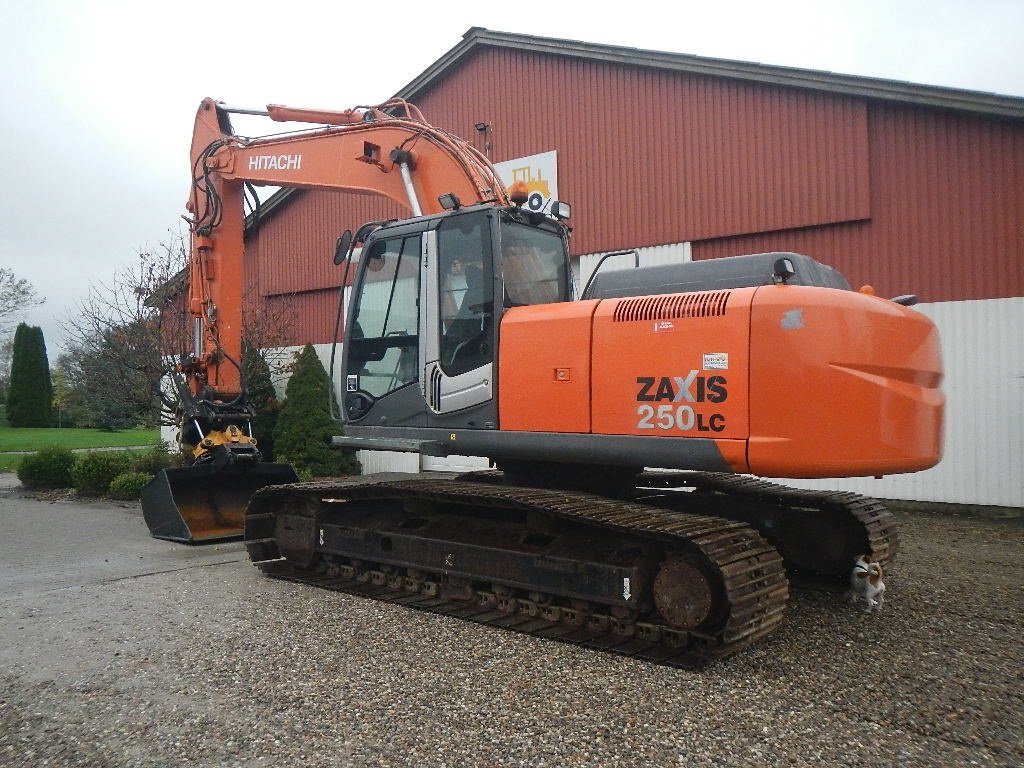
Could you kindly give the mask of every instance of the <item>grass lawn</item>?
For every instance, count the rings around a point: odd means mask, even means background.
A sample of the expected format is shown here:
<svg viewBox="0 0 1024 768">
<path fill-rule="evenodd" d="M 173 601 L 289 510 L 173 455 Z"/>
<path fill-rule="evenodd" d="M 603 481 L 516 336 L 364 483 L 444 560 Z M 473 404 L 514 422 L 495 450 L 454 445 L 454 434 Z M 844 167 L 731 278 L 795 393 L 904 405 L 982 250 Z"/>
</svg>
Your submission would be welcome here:
<svg viewBox="0 0 1024 768">
<path fill-rule="evenodd" d="M 103 432 L 95 429 L 51 428 L 12 428 L 0 422 L 0 472 L 14 472 L 24 455 L 17 453 L 2 453 L 6 451 L 34 451 L 44 447 L 58 446 L 73 449 L 146 446 L 159 444 L 160 440 L 159 429 L 133 429 L 114 432 Z"/>
<path fill-rule="evenodd" d="M 114 432 L 104 432 L 96 429 L 56 428 L 14 428 L 0 424 L 0 452 L 11 451 L 33 451 L 53 446 L 77 449 L 157 445 L 160 441 L 159 429 L 133 429 Z"/>
<path fill-rule="evenodd" d="M 17 471 L 18 465 L 23 456 L 19 454 L 0 454 L 0 473 Z"/>
</svg>

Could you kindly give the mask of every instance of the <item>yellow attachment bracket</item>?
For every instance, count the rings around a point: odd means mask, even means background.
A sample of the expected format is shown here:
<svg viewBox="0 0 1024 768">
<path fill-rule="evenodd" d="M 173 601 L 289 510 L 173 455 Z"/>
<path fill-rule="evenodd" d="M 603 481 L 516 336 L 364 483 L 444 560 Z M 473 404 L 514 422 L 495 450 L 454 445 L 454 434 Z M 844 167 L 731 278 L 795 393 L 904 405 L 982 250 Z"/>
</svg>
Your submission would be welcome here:
<svg viewBox="0 0 1024 768">
<path fill-rule="evenodd" d="M 219 446 L 235 444 L 236 445 L 256 445 L 257 441 L 244 433 L 235 425 L 229 425 L 224 431 L 212 431 L 193 449 L 193 458 L 197 460 L 207 452 Z"/>
</svg>

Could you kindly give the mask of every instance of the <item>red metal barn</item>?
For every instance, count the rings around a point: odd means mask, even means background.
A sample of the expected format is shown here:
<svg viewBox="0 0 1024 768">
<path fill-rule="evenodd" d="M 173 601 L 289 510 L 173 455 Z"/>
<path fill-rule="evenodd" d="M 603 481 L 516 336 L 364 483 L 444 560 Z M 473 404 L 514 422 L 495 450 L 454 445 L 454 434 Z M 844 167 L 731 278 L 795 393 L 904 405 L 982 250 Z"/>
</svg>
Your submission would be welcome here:
<svg viewBox="0 0 1024 768">
<path fill-rule="evenodd" d="M 1019 339 L 1024 311 L 1024 99 L 898 82 L 473 29 L 460 43 L 397 94 L 417 104 L 431 122 L 472 140 L 496 162 L 554 152 L 558 198 L 573 203 L 573 252 L 582 281 L 603 252 L 637 247 L 642 264 L 780 250 L 803 252 L 842 271 L 854 286 L 870 283 L 880 295 L 919 294 L 919 309 L 940 324 L 947 369 L 948 416 L 945 460 L 935 469 L 913 475 L 835 482 L 828 485 L 884 497 L 985 505 L 1024 506 L 1021 454 L 1024 429 L 1024 348 Z M 283 191 L 269 200 L 249 234 L 249 278 L 253 295 L 292 315 L 293 344 L 329 344 L 333 331 L 340 274 L 330 263 L 337 234 L 371 219 L 405 215 L 383 199 L 345 194 Z M 364 457 L 369 468 L 418 468 L 415 457 Z"/>
</svg>

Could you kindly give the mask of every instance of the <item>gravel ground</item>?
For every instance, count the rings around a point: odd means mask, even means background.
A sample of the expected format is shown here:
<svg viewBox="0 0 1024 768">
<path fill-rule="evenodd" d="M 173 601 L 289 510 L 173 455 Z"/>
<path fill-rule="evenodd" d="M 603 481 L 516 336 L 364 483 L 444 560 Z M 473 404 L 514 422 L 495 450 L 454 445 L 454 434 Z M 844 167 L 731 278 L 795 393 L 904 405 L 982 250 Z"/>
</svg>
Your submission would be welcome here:
<svg viewBox="0 0 1024 768">
<path fill-rule="evenodd" d="M 0 487 L 0 766 L 561 766 L 584 765 L 721 766 L 1018 766 L 1024 763 L 1022 660 L 1024 524 L 914 513 L 902 515 L 903 553 L 887 578 L 886 610 L 868 616 L 832 594 L 795 592 L 782 628 L 756 647 L 700 673 L 671 669 L 267 578 L 246 562 L 241 544 L 191 548 L 149 539 L 137 507 L 98 502 L 40 501 Z"/>
</svg>

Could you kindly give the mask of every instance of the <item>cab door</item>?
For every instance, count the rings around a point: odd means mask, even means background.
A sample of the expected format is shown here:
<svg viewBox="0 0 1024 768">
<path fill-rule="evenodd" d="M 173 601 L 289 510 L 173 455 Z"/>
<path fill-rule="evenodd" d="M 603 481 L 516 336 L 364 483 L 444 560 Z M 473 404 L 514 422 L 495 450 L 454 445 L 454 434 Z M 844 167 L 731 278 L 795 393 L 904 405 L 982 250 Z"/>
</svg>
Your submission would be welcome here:
<svg viewBox="0 0 1024 768">
<path fill-rule="evenodd" d="M 496 336 L 493 260 L 491 244 L 491 220 L 485 211 L 447 215 L 425 237 L 423 266 L 420 325 L 423 329 L 421 390 L 429 411 L 428 422 L 433 426 L 495 428 L 497 408 L 493 405 L 494 387 L 494 355 Z"/>
<path fill-rule="evenodd" d="M 386 423 L 392 425 L 424 425 L 426 416 L 420 388 L 414 385 L 419 381 L 421 353 L 420 333 L 421 262 L 423 254 L 423 233 L 407 232 L 381 237 L 366 243 L 345 352 L 345 406 L 347 420 L 357 423 Z"/>
</svg>

